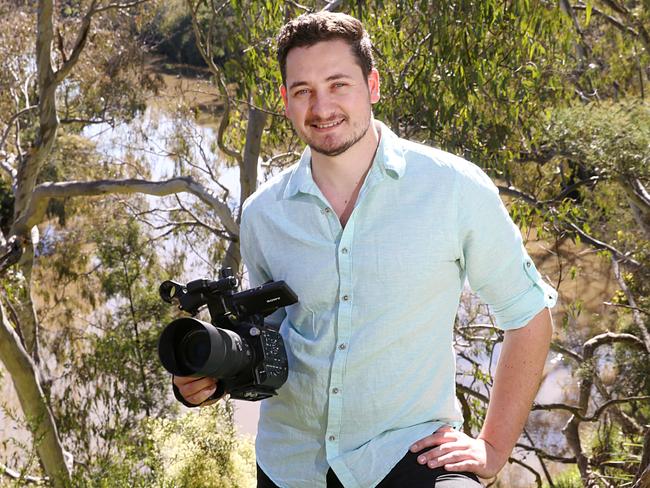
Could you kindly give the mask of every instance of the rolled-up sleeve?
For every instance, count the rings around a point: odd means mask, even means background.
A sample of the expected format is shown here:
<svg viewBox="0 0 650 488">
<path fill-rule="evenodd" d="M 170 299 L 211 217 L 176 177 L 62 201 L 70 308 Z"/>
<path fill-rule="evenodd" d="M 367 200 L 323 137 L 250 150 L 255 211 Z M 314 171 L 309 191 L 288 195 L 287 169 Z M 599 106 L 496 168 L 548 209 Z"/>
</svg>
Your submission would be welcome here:
<svg viewBox="0 0 650 488">
<path fill-rule="evenodd" d="M 524 247 L 520 230 L 511 219 L 493 182 L 478 166 L 468 163 L 459 174 L 457 185 L 459 234 L 460 262 L 471 287 L 490 308 L 496 319 L 497 326 L 505 330 L 524 326 L 545 307 L 551 308 L 557 303 L 557 291 L 544 281 Z"/>
</svg>

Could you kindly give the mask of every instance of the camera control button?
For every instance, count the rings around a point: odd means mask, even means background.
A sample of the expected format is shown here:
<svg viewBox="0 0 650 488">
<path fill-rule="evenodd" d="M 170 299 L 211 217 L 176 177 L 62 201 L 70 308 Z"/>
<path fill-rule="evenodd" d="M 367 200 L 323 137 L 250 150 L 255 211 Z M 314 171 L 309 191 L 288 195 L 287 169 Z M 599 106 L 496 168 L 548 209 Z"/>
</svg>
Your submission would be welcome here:
<svg viewBox="0 0 650 488">
<path fill-rule="evenodd" d="M 339 344 L 338 348 L 341 350 L 345 350 L 347 346 L 345 343 L 340 343 L 342 344 Z"/>
</svg>

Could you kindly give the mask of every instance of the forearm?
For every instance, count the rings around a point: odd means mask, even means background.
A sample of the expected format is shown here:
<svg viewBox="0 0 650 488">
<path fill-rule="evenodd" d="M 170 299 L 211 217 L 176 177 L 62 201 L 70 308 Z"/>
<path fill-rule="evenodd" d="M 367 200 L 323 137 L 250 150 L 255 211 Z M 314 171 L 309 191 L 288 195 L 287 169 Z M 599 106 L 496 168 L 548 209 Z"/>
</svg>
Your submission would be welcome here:
<svg viewBox="0 0 650 488">
<path fill-rule="evenodd" d="M 552 335 L 552 318 L 548 308 L 544 308 L 524 327 L 506 332 L 499 359 L 486 418 L 479 438 L 490 444 L 500 456 L 502 463 L 506 462 L 523 429 L 533 401 L 538 390 Z"/>
</svg>

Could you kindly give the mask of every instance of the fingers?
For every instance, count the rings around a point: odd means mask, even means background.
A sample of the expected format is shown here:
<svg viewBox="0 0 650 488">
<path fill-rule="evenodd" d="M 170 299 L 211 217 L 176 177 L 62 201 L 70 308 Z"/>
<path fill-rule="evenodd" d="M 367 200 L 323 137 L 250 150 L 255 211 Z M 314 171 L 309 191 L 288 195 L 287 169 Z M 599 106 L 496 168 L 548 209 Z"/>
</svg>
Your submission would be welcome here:
<svg viewBox="0 0 650 488">
<path fill-rule="evenodd" d="M 413 452 L 417 452 L 428 447 L 432 447 L 449 442 L 452 442 L 458 440 L 461 434 L 448 426 L 443 426 L 434 433 L 418 441 L 411 446 L 410 451 Z"/>
<path fill-rule="evenodd" d="M 474 451 L 472 447 L 474 440 L 463 433 L 455 430 L 448 426 L 443 426 L 434 433 L 418 441 L 411 446 L 410 451 L 416 453 L 422 451 L 417 458 L 418 463 L 433 469 L 443 466 L 446 470 L 455 471 L 472 471 L 480 468 L 481 463 L 476 459 Z"/>
<path fill-rule="evenodd" d="M 436 467 L 444 464 L 444 462 L 453 458 L 452 454 L 465 451 L 468 447 L 468 445 L 460 440 L 455 442 L 449 442 L 441 444 L 436 447 L 418 455 L 417 461 L 421 464 L 426 464 L 430 467 Z M 431 464 L 438 461 L 443 461 L 443 464 L 437 464 L 434 466 Z"/>
<path fill-rule="evenodd" d="M 181 395 L 188 402 L 195 405 L 199 405 L 213 395 L 216 390 L 217 381 L 213 378 L 209 377 L 196 378 L 192 377 L 177 377 L 175 376 L 173 380 Z"/>
<path fill-rule="evenodd" d="M 437 449 L 433 449 L 417 457 L 420 464 L 426 464 L 429 468 L 434 469 L 443 466 L 447 469 L 451 466 L 457 465 L 464 465 L 471 462 L 476 463 L 477 461 L 473 458 L 470 450 L 465 445 L 455 444 L 449 451 L 444 452 Z"/>
</svg>

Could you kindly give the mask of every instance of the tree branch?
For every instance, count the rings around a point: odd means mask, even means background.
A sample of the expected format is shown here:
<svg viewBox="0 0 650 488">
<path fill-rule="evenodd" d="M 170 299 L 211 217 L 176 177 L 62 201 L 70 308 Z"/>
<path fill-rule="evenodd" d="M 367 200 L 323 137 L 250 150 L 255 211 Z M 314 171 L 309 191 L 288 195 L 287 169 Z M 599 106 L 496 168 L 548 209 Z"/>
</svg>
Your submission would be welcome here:
<svg viewBox="0 0 650 488">
<path fill-rule="evenodd" d="M 542 479 L 540 474 L 533 468 L 529 465 L 518 459 L 511 457 L 508 460 L 509 463 L 513 463 L 518 465 L 524 468 L 533 474 L 535 477 L 536 487 L 541 488 L 542 486 Z"/>
<path fill-rule="evenodd" d="M 592 7 L 592 13 L 601 17 L 607 20 L 611 24 L 620 30 L 624 32 L 628 32 L 637 37 L 639 34 L 635 30 L 628 26 L 624 24 L 618 19 L 608 14 L 593 6 Z M 587 5 L 580 3 L 571 7 L 575 10 L 587 10 Z"/>
<path fill-rule="evenodd" d="M 551 341 L 550 349 L 565 354 L 570 357 L 577 362 L 580 363 L 583 361 L 583 357 L 579 354 L 563 346 L 555 341 Z"/>
<path fill-rule="evenodd" d="M 644 435 L 644 439 L 640 463 L 635 478 L 635 483 L 634 488 L 648 488 L 650 485 L 650 426 L 648 426 Z"/>
<path fill-rule="evenodd" d="M 38 105 L 33 105 L 25 108 L 16 113 L 12 116 L 7 124 L 7 128 L 6 128 L 0 141 L 0 150 L 2 150 L 9 134 L 12 126 L 15 120 L 21 116 L 29 112 L 38 108 Z"/>
<path fill-rule="evenodd" d="M 95 12 L 95 7 L 98 0 L 92 0 L 90 5 L 82 20 L 71 55 L 56 72 L 54 76 L 54 83 L 58 85 L 64 80 L 78 61 L 81 53 L 85 46 L 90 28 L 92 17 Z"/>
<path fill-rule="evenodd" d="M 650 33 L 646 28 L 642 20 L 640 19 L 628 9 L 625 5 L 620 3 L 616 0 L 602 0 L 604 4 L 616 12 L 622 15 L 629 24 L 633 25 L 638 29 L 639 37 L 645 46 L 646 50 L 650 52 Z"/>
<path fill-rule="evenodd" d="M 566 457 L 554 455 L 550 454 L 539 448 L 521 443 L 517 443 L 515 446 L 532 452 L 545 459 L 566 464 L 572 464 L 576 463 L 576 457 Z"/>
<path fill-rule="evenodd" d="M 598 249 L 602 249 L 610 251 L 617 260 L 621 262 L 627 262 L 636 267 L 641 267 L 640 263 L 632 258 L 627 254 L 623 253 L 612 246 L 589 235 L 572 222 L 566 219 L 561 222 L 570 228 L 581 237 L 581 239 Z"/>
<path fill-rule="evenodd" d="M 650 315 L 650 311 L 636 307 L 622 304 L 607 302 L 603 302 L 604 305 L 633 310 L 640 312 L 646 315 Z"/>
<path fill-rule="evenodd" d="M 599 181 L 606 179 L 602 176 L 596 175 L 583 180 L 581 180 L 567 187 L 559 194 L 551 199 L 540 202 L 541 204 L 546 205 L 556 202 L 560 202 L 568 195 L 581 186 L 588 185 L 595 185 Z"/>
<path fill-rule="evenodd" d="M 239 226 L 235 221 L 228 206 L 217 198 L 207 189 L 190 177 L 177 177 L 163 181 L 151 181 L 136 179 L 114 180 L 101 180 L 84 182 L 76 181 L 53 183 L 43 183 L 35 189 L 28 210 L 14 226 L 18 229 L 28 229 L 41 222 L 44 217 L 48 202 L 52 198 L 114 194 L 125 194 L 140 193 L 158 196 L 163 196 L 183 192 L 191 193 L 208 205 L 214 210 L 221 223 L 231 236 L 235 237 L 239 236 Z"/>
<path fill-rule="evenodd" d="M 646 189 L 638 178 L 620 177 L 619 180 L 627 194 L 639 208 L 642 213 L 646 215 L 650 215 L 650 194 Z"/>
<path fill-rule="evenodd" d="M 229 148 L 225 142 L 225 133 L 230 121 L 231 103 L 226 84 L 222 73 L 218 66 L 214 63 L 211 47 L 202 34 L 197 19 L 198 9 L 202 1 L 198 0 L 194 6 L 193 0 L 186 0 L 191 11 L 192 21 L 192 25 L 196 42 L 196 46 L 214 77 L 215 76 L 220 93 L 224 101 L 224 111 L 221 117 L 217 137 L 217 143 L 221 151 L 241 164 L 243 157 L 239 152 Z M 216 21 L 214 15 L 211 19 L 211 24 Z"/>
<path fill-rule="evenodd" d="M 342 0 L 329 0 L 327 4 L 322 10 L 324 11 L 328 11 L 333 12 L 337 11 L 341 4 L 343 3 Z"/>
<path fill-rule="evenodd" d="M 456 386 L 457 390 L 461 391 L 462 392 L 480 400 L 487 404 L 488 402 L 489 404 L 489 398 L 486 396 L 464 385 L 457 383 Z"/>
<path fill-rule="evenodd" d="M 23 254 L 22 243 L 14 234 L 8 240 L 0 251 L 3 255 L 0 255 L 0 275 L 4 274 L 4 271 L 18 262 Z"/>
<path fill-rule="evenodd" d="M 598 420 L 600 416 L 605 410 L 614 405 L 636 401 L 643 401 L 650 400 L 650 396 L 638 396 L 634 397 L 619 398 L 613 399 L 606 402 L 597 408 L 593 414 L 589 417 L 585 418 L 585 420 L 590 422 Z"/>
<path fill-rule="evenodd" d="M 20 472 L 10 468 L 4 464 L 0 464 L 0 473 L 12 479 L 17 480 L 22 482 L 38 484 L 40 485 L 48 481 L 48 477 L 39 477 L 28 475 L 24 475 L 20 473 Z"/>
<path fill-rule="evenodd" d="M 609 251 L 615 256 L 618 261 L 627 262 L 636 267 L 641 267 L 640 263 L 612 246 L 593 237 L 585 232 L 575 224 L 566 218 L 561 218 L 560 223 L 579 235 L 583 240 L 598 249 L 604 249 Z M 496 185 L 500 193 L 519 198 L 525 201 L 531 205 L 555 215 L 558 212 L 552 207 L 548 208 L 546 204 L 550 201 L 541 202 L 534 197 L 512 186 Z M 590 183 L 592 179 L 584 180 L 584 184 Z"/>
<path fill-rule="evenodd" d="M 511 185 L 507 186 L 497 185 L 500 194 L 502 194 L 518 198 L 525 201 L 533 206 L 538 208 L 541 207 L 541 202 L 534 197 L 518 189 Z"/>
<path fill-rule="evenodd" d="M 125 3 L 117 3 L 109 4 L 105 6 L 97 8 L 93 11 L 97 13 L 113 9 L 129 9 L 144 3 L 149 0 L 138 0 L 133 2 Z"/>
<path fill-rule="evenodd" d="M 646 352 L 650 353 L 650 332 L 641 316 L 634 296 L 621 275 L 619 265 L 616 259 L 612 259 L 612 270 L 617 281 L 624 293 L 632 310 L 632 315 L 634 322 L 643 338 L 643 342 L 645 346 Z"/>
<path fill-rule="evenodd" d="M 592 415 L 582 415 L 580 406 L 574 406 L 562 403 L 539 404 L 534 403 L 531 409 L 536 411 L 543 410 L 543 411 L 564 410 L 569 412 L 578 417 L 581 421 L 590 422 L 597 421 L 604 411 L 610 407 L 619 404 L 628 403 L 634 401 L 639 401 L 650 400 L 650 396 L 637 396 L 633 397 L 629 397 L 613 399 L 605 402 L 596 409 Z"/>
</svg>

